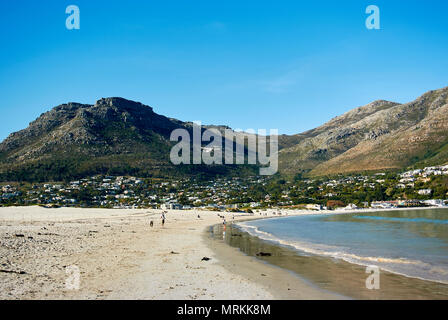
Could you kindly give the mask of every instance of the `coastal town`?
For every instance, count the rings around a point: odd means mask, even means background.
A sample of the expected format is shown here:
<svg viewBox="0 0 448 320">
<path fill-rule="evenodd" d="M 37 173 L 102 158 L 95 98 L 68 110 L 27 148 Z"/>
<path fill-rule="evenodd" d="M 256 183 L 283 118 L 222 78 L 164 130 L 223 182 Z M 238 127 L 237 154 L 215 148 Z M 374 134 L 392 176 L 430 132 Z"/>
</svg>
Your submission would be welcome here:
<svg viewBox="0 0 448 320">
<path fill-rule="evenodd" d="M 443 206 L 448 203 L 448 165 L 421 168 L 399 173 L 381 172 L 372 174 L 339 176 L 328 178 L 303 178 L 299 175 L 289 179 L 281 177 L 262 177 L 258 176 L 248 177 L 219 178 L 207 180 L 183 179 L 178 180 L 168 179 L 141 178 L 125 176 L 108 176 L 98 175 L 87 178 L 66 182 L 38 183 L 10 183 L 0 185 L 0 206 L 39 205 L 49 207 L 82 207 L 115 208 L 203 209 L 222 211 L 238 211 L 253 212 L 253 210 L 279 207 L 284 208 L 319 210 L 342 208 L 352 209 L 361 208 L 377 208 Z"/>
</svg>

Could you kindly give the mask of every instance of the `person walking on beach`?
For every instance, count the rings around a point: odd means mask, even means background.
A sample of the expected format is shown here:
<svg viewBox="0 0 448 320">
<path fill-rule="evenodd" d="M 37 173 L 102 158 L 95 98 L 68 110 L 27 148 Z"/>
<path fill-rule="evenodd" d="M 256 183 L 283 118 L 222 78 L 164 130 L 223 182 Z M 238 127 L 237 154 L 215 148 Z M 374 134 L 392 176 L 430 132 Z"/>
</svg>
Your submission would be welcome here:
<svg viewBox="0 0 448 320">
<path fill-rule="evenodd" d="M 162 227 L 164 227 L 165 222 L 166 218 L 165 213 L 163 210 L 161 217 L 162 221 Z"/>
</svg>

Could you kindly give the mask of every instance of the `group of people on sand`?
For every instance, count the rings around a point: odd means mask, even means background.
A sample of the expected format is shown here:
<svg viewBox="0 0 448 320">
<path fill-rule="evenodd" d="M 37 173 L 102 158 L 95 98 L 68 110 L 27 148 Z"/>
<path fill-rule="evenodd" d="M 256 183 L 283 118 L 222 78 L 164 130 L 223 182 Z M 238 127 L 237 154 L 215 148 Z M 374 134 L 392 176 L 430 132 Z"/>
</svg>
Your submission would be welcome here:
<svg viewBox="0 0 448 320">
<path fill-rule="evenodd" d="M 280 215 L 281 217 L 282 213 L 281 211 L 275 212 L 276 211 L 272 212 L 272 215 Z M 268 213 L 266 212 L 259 212 L 259 215 L 262 216 L 268 216 Z M 286 214 L 287 216 L 287 213 Z"/>
<path fill-rule="evenodd" d="M 163 228 L 166 220 L 166 214 L 169 212 L 167 211 L 162 211 L 161 215 L 161 219 L 162 226 Z M 223 215 L 221 216 L 218 212 L 218 216 L 223 219 L 223 225 L 226 225 L 227 223 L 225 216 Z M 235 215 L 232 215 L 232 224 L 235 220 Z M 153 222 L 151 219 L 150 224 L 150 226 L 153 227 Z M 200 219 L 200 215 L 198 213 L 198 219 Z"/>
<path fill-rule="evenodd" d="M 224 225 L 228 224 L 227 223 L 226 219 L 224 215 L 220 215 L 218 212 L 218 218 L 219 216 L 222 220 L 223 218 L 222 223 Z M 232 224 L 235 220 L 235 217 L 236 216 L 232 215 Z"/>
<path fill-rule="evenodd" d="M 166 215 L 167 211 L 162 211 L 161 218 L 160 216 L 161 220 L 162 226 L 163 228 L 166 220 Z M 154 225 L 154 223 L 152 219 L 150 222 L 150 227 L 153 227 Z"/>
</svg>

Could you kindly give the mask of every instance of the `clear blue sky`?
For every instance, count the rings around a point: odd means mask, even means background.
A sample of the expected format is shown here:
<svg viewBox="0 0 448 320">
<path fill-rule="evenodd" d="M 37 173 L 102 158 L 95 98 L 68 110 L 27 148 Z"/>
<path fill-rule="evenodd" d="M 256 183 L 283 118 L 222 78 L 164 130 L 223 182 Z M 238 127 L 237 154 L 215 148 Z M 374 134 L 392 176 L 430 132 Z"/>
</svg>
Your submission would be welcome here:
<svg viewBox="0 0 448 320">
<path fill-rule="evenodd" d="M 60 0 L 56 1 L 0 1 L 0 112 L 0 139 L 24 127 L 42 113 L 59 104 L 71 101 L 93 104 L 100 97 L 119 96 L 151 105 L 156 112 L 183 120 L 198 120 L 208 124 L 225 124 L 235 128 L 278 128 L 281 133 L 298 133 L 319 125 L 339 114 L 377 99 L 385 99 L 401 102 L 410 101 L 428 90 L 448 86 L 448 0 L 328 1 L 247 1 L 243 0 L 169 1 L 138 1 Z M 367 30 L 365 26 L 365 8 L 372 3 L 381 9 L 381 30 Z M 81 30 L 66 30 L 65 25 L 65 8 L 72 3 L 80 7 Z"/>
</svg>

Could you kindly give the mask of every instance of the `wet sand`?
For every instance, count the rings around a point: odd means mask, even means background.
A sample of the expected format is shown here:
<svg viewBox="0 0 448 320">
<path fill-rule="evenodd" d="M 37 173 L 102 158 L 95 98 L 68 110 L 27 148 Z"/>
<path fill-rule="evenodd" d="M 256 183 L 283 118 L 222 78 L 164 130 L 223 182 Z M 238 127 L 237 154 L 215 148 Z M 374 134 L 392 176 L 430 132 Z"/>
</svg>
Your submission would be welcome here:
<svg viewBox="0 0 448 320">
<path fill-rule="evenodd" d="M 209 246 L 216 254 L 224 268 L 229 271 L 240 275 L 252 282 L 260 284 L 272 293 L 274 299 L 289 300 L 331 300 L 350 299 L 340 294 L 320 288 L 304 278 L 293 272 L 289 272 L 288 270 L 277 265 L 257 258 L 244 252 L 239 246 L 230 245 L 221 239 L 221 225 L 216 225 L 205 232 L 204 237 Z M 210 233 L 212 228 L 218 233 L 214 235 L 219 239 L 213 239 Z M 227 226 L 227 231 L 233 230 L 231 226 Z M 235 234 L 240 233 L 235 230 Z"/>
</svg>

